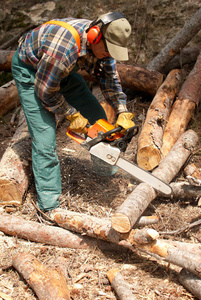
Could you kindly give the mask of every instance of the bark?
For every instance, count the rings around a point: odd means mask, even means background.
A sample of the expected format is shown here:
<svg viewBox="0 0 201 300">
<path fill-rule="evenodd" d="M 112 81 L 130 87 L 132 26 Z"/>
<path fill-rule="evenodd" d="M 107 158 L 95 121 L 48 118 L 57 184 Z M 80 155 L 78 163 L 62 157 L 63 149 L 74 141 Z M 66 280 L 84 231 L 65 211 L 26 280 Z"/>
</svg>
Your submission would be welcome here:
<svg viewBox="0 0 201 300">
<path fill-rule="evenodd" d="M 13 265 L 15 268 L 23 277 L 35 292 L 39 300 L 53 299 L 56 300 L 70 300 L 70 295 L 65 277 L 59 272 L 53 269 L 51 269 L 45 266 L 37 259 L 32 255 L 24 252 L 18 254 L 13 257 Z"/>
<path fill-rule="evenodd" d="M 175 264 L 175 265 L 186 268 L 187 270 L 192 272 L 196 275 L 200 277 L 201 275 L 201 256 L 197 254 L 191 252 L 185 251 L 182 250 L 170 245 L 167 243 L 161 240 L 156 240 L 151 243 L 143 245 L 141 245 L 141 249 L 148 252 L 149 253 L 154 253 L 158 255 L 166 261 L 166 262 Z"/>
<path fill-rule="evenodd" d="M 165 74 L 168 74 L 171 70 L 181 68 L 186 65 L 195 63 L 199 54 L 201 50 L 201 46 L 194 46 L 196 47 L 192 47 L 181 49 L 181 51 L 163 68 L 162 68 L 161 72 Z"/>
<path fill-rule="evenodd" d="M 30 137 L 27 126 L 23 111 L 21 111 L 17 129 L 11 141 L 11 143 L 4 153 L 0 162 L 0 205 L 10 205 L 21 206 L 23 196 L 28 188 L 31 171 L 30 165 L 31 151 L 31 146 Z"/>
<path fill-rule="evenodd" d="M 173 193 L 173 197 L 184 199 L 199 199 L 197 198 L 201 197 L 201 186 L 193 185 L 188 182 L 184 181 L 182 182 L 172 182 L 170 185 L 172 189 Z"/>
<path fill-rule="evenodd" d="M 146 119 L 140 134 L 138 138 L 138 143 L 137 162 L 140 167 L 146 170 L 151 170 L 155 168 L 159 163 L 161 159 L 161 151 L 163 134 L 168 118 L 172 104 L 179 90 L 179 85 L 181 78 L 181 70 L 172 70 L 168 75 L 166 79 L 160 87 L 157 92 L 147 112 Z"/>
<path fill-rule="evenodd" d="M 4 213 L 0 214 L 0 230 L 6 234 L 11 236 L 15 236 L 33 242 L 67 248 L 78 249 L 86 249 L 90 247 L 97 247 L 103 251 L 114 251 L 118 252 L 127 251 L 124 247 L 103 241 L 99 240 L 95 240 L 91 239 L 86 236 L 81 236 L 72 233 L 65 229 L 59 227 L 46 225 L 36 222 L 32 221 L 28 221 L 24 219 Z"/>
<path fill-rule="evenodd" d="M 2 116 L 6 114 L 11 110 L 17 107 L 20 103 L 20 102 L 16 85 L 14 81 L 14 79 L 6 84 L 0 87 L 0 116 Z"/>
<path fill-rule="evenodd" d="M 101 87 L 100 89 L 99 85 L 94 85 L 92 88 L 92 92 L 93 94 L 97 99 L 102 106 L 105 111 L 107 118 L 108 122 L 112 124 L 114 124 L 116 119 L 116 115 L 114 110 L 110 104 L 106 101 L 101 91 Z"/>
<path fill-rule="evenodd" d="M 201 244 L 199 243 L 190 243 L 178 241 L 171 240 L 167 240 L 163 239 L 163 240 L 158 239 L 159 241 L 164 242 L 170 245 L 171 246 L 173 246 L 177 248 L 178 249 L 189 252 L 194 253 L 200 256 L 201 256 Z"/>
<path fill-rule="evenodd" d="M 131 290 L 130 287 L 127 282 L 126 282 L 118 269 L 111 269 L 107 272 L 107 276 L 111 284 L 111 285 L 115 292 L 119 300 L 134 300 L 136 299 Z"/>
<path fill-rule="evenodd" d="M 180 283 L 196 297 L 199 299 L 201 299 L 201 279 L 197 276 L 184 268 L 180 271 L 178 278 Z"/>
<path fill-rule="evenodd" d="M 130 230 L 151 202 L 152 200 L 156 198 L 157 194 L 153 188 L 149 185 L 144 183 L 140 183 L 136 188 L 126 199 L 118 209 L 112 217 L 112 227 L 117 231 L 121 233 L 129 232 Z M 192 152 L 198 141 L 198 136 L 194 131 L 190 130 L 182 135 L 172 149 L 165 159 L 162 160 L 160 165 L 151 173 L 166 183 L 170 183 L 177 174 L 189 156 Z"/>
<path fill-rule="evenodd" d="M 11 70 L 11 64 L 12 58 L 15 52 L 15 51 L 10 50 L 8 51 L 4 50 L 0 50 L 0 71 L 6 71 L 10 72 Z"/>
<path fill-rule="evenodd" d="M 163 76 L 160 72 L 150 71 L 145 68 L 144 68 L 137 66 L 128 65 L 122 64 L 117 64 L 117 70 L 119 74 L 122 86 L 129 89 L 143 92 L 151 95 L 154 96 L 159 88 L 163 81 Z M 96 82 L 96 81 L 95 77 L 90 76 L 89 74 L 83 71 L 79 71 L 79 72 L 86 80 Z"/>
<path fill-rule="evenodd" d="M 193 37 L 200 31 L 201 27 L 201 7 L 184 26 L 176 35 L 161 51 L 147 66 L 148 71 L 149 70 L 153 70 L 161 72 L 162 68 L 177 54 L 179 53 L 180 49 L 184 48 Z"/>
<path fill-rule="evenodd" d="M 166 128 L 164 132 L 163 139 L 163 144 L 161 150 L 163 156 L 166 156 L 179 137 L 186 129 L 195 109 L 196 105 L 198 105 L 201 98 L 201 53 L 200 53 L 193 69 L 190 73 L 188 77 L 182 86 L 177 99 L 174 104 L 171 111 Z"/>
<path fill-rule="evenodd" d="M 134 245 L 135 244 L 144 244 L 149 243 L 154 240 L 158 237 L 158 233 L 154 230 L 150 229 L 133 229 L 129 234 L 125 235 L 121 235 L 111 228 L 111 220 L 103 218 L 102 219 L 92 216 L 71 211 L 60 209 L 56 209 L 51 212 L 51 218 L 61 227 L 71 231 L 87 235 L 94 238 L 106 240 L 114 243 L 119 244 L 121 240 L 125 240 L 130 243 Z"/>
</svg>

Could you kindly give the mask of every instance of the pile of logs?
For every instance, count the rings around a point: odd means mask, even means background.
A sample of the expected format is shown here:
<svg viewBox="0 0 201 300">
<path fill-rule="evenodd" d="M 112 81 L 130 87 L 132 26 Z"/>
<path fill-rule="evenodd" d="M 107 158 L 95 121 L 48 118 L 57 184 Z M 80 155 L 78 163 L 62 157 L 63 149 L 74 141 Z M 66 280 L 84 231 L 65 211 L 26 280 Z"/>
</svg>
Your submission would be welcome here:
<svg viewBox="0 0 201 300">
<path fill-rule="evenodd" d="M 150 94 L 153 98 L 147 113 L 146 118 L 138 139 L 137 164 L 165 182 L 171 184 L 172 190 L 172 197 L 193 197 L 197 199 L 201 197 L 201 178 L 199 170 L 194 166 L 188 166 L 185 171 L 190 182 L 172 182 L 196 148 L 198 143 L 198 135 L 192 130 L 187 130 L 187 126 L 201 97 L 201 47 L 184 48 L 187 44 L 201 29 L 201 8 L 193 17 L 146 68 L 121 64 L 116 64 L 121 79 L 122 85 L 127 88 Z M 201 246 L 197 244 L 191 244 L 160 239 L 160 234 L 147 226 L 141 230 L 140 226 L 152 224 L 158 221 L 157 217 L 142 217 L 143 213 L 149 205 L 159 194 L 148 184 L 140 183 L 128 196 L 111 218 L 103 219 L 79 213 L 58 209 L 52 212 L 51 218 L 58 226 L 51 226 L 29 221 L 4 213 L 0 213 L 0 230 L 9 235 L 13 235 L 30 241 L 63 247 L 85 249 L 94 245 L 103 249 L 114 248 L 120 251 L 125 248 L 133 251 L 137 250 L 181 267 L 181 271 L 178 276 L 180 282 L 197 297 L 201 300 Z M 23 197 L 27 191 L 31 175 L 30 168 L 30 157 L 31 150 L 30 139 L 23 113 L 21 113 L 17 129 L 9 146 L 5 152 L 0 162 L 0 205 L 21 205 Z M 13 257 L 13 265 L 33 289 L 39 299 L 49 299 L 54 292 L 54 299 L 71 299 L 65 277 L 61 270 L 50 270 L 44 266 L 34 257 L 26 253 Z M 20 104 L 15 82 L 11 82 L 1 87 L 0 100 L 0 111 L 2 116 Z M 111 269 L 107 276 L 119 299 L 135 299 L 131 290 L 117 269 Z M 0 71 L 10 71 L 11 61 L 14 51 L 2 51 L 0 53 Z M 115 115 L 111 107 L 101 98 L 100 102 L 103 106 L 110 122 L 114 122 Z M 195 62 L 194 66 L 185 80 L 180 65 L 182 58 L 182 65 Z M 84 78 L 93 82 L 95 79 L 80 71 Z M 100 91 L 94 87 L 93 93 L 99 98 Z M 193 226 L 201 225 L 201 221 L 198 221 L 188 225 Z"/>
</svg>

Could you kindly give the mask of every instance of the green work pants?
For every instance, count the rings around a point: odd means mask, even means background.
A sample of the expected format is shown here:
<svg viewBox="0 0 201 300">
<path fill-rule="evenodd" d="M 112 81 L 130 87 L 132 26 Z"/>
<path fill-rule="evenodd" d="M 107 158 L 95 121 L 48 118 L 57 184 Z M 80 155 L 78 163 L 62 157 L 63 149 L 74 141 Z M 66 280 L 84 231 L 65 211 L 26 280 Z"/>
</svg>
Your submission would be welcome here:
<svg viewBox="0 0 201 300">
<path fill-rule="evenodd" d="M 39 208 L 46 212 L 59 206 L 59 198 L 61 194 L 61 181 L 60 166 L 57 154 L 56 145 L 56 128 L 55 115 L 47 110 L 42 104 L 40 99 L 36 95 L 34 86 L 36 70 L 20 60 L 17 51 L 12 58 L 12 72 L 17 88 L 26 119 L 32 142 L 32 164 L 37 194 Z M 64 96 L 67 102 L 77 109 L 92 124 L 97 120 L 101 118 L 106 118 L 104 110 L 90 90 L 87 86 L 83 78 L 78 73 L 71 72 L 61 83 L 61 87 L 60 91 Z"/>
</svg>

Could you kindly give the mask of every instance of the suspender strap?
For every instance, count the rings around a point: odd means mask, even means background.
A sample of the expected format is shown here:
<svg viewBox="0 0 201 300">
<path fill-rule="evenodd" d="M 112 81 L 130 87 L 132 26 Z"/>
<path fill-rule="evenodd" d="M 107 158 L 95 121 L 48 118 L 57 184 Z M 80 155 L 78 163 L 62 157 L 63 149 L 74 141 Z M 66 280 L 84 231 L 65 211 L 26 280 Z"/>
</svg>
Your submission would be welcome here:
<svg viewBox="0 0 201 300">
<path fill-rule="evenodd" d="M 65 28 L 70 31 L 74 38 L 78 47 L 79 51 L 80 54 L 81 48 L 80 37 L 77 31 L 74 27 L 67 23 L 62 21 L 54 20 L 50 20 L 52 21 L 49 21 L 43 24 L 43 25 L 50 24 L 54 24 Z"/>
</svg>

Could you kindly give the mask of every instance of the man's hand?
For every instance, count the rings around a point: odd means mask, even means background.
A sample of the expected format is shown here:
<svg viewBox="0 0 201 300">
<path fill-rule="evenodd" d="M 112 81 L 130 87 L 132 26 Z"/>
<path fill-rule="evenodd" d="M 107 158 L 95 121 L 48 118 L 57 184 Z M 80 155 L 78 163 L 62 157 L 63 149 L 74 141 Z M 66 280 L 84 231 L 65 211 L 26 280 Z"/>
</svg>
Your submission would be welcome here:
<svg viewBox="0 0 201 300">
<path fill-rule="evenodd" d="M 122 132 L 124 132 L 129 128 L 135 126 L 135 123 L 131 120 L 133 119 L 135 114 L 134 113 L 126 112 L 122 112 L 124 113 L 120 113 L 118 117 L 116 122 L 115 127 L 121 126 L 123 128 Z"/>
<path fill-rule="evenodd" d="M 77 113 L 76 113 L 72 115 L 68 115 L 67 118 L 70 122 L 69 129 L 76 132 L 87 133 L 86 125 L 89 123 L 87 119 L 82 116 L 78 111 Z"/>
</svg>

